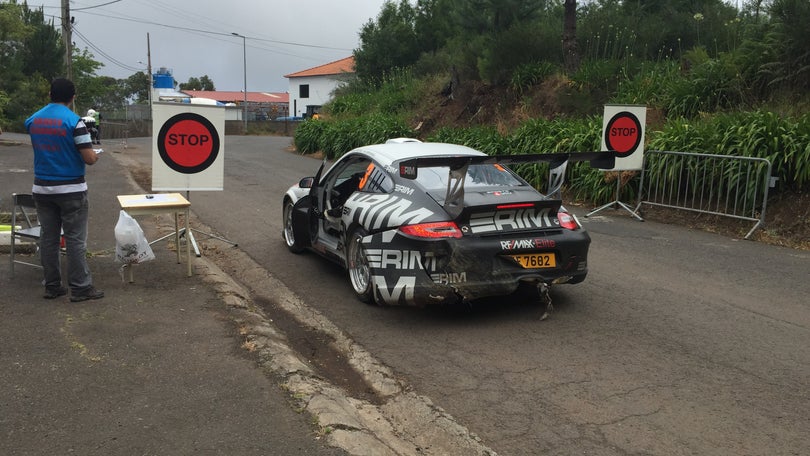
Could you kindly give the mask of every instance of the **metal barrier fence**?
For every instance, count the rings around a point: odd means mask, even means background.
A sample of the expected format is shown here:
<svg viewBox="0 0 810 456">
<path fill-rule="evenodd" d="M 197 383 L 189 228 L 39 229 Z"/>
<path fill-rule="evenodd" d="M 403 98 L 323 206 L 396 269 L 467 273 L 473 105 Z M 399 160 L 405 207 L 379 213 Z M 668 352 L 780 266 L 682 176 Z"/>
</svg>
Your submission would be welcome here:
<svg viewBox="0 0 810 456">
<path fill-rule="evenodd" d="M 129 128 L 128 123 L 107 121 L 102 121 L 100 131 L 100 139 L 105 142 L 115 141 L 119 141 L 122 146 L 126 149 L 129 135 Z"/>
<path fill-rule="evenodd" d="M 639 202 L 635 209 L 636 213 L 643 204 L 679 209 L 746 220 L 755 221 L 755 226 L 744 236 L 747 240 L 755 230 L 764 224 L 769 187 L 773 186 L 774 180 L 771 176 L 772 165 L 769 160 L 760 158 L 664 151 L 646 151 L 642 171 L 639 190 Z"/>
</svg>

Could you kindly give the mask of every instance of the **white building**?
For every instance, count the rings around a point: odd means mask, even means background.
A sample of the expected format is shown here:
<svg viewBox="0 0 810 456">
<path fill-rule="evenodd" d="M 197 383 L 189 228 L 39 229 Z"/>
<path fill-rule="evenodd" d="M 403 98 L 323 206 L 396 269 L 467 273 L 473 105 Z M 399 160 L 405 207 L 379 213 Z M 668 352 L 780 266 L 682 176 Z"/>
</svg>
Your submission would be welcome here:
<svg viewBox="0 0 810 456">
<path fill-rule="evenodd" d="M 316 111 L 324 104 L 331 100 L 335 89 L 354 77 L 354 57 L 348 57 L 343 59 L 305 70 L 285 75 L 289 80 L 289 110 L 290 116 L 301 117 L 307 114 L 307 106 Z"/>
</svg>

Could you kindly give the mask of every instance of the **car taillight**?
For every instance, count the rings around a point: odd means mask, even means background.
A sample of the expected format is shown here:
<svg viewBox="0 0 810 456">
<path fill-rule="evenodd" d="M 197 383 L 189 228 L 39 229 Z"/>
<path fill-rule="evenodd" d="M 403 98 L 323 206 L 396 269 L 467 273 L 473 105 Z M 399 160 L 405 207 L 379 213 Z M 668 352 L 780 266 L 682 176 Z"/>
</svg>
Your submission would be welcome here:
<svg viewBox="0 0 810 456">
<path fill-rule="evenodd" d="M 571 230 L 575 230 L 579 228 L 578 224 L 576 220 L 572 215 L 566 212 L 559 211 L 557 215 L 561 227 L 567 229 Z"/>
<path fill-rule="evenodd" d="M 502 204 L 495 207 L 499 210 L 504 209 L 516 209 L 533 207 L 536 205 L 533 203 L 518 203 L 514 204 Z"/>
<path fill-rule="evenodd" d="M 410 236 L 424 238 L 461 238 L 462 234 L 457 225 L 453 222 L 437 222 L 403 226 L 398 229 L 405 234 Z"/>
</svg>

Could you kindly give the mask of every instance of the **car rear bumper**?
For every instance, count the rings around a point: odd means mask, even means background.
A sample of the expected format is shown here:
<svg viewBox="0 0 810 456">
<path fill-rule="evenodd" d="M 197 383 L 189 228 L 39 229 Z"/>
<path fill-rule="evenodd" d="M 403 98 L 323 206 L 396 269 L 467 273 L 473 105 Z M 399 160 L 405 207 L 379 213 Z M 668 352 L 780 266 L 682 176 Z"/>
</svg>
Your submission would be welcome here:
<svg viewBox="0 0 810 456">
<path fill-rule="evenodd" d="M 590 239 L 585 231 L 554 230 L 541 236 L 519 235 L 512 238 L 467 236 L 461 239 L 440 239 L 430 240 L 409 238 L 396 231 L 379 233 L 365 238 L 363 243 L 368 257 L 377 301 L 388 305 L 426 305 L 470 300 L 511 294 L 523 283 L 579 283 L 587 276 L 587 255 Z M 544 253 L 553 255 L 555 267 L 524 268 L 510 256 L 524 253 Z"/>
</svg>

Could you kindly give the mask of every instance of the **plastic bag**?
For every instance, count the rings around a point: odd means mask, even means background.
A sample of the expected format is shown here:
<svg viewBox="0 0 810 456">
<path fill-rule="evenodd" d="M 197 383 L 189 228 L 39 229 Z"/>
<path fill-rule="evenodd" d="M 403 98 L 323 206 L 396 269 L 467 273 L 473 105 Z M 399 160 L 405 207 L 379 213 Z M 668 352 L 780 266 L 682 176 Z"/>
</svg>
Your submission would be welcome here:
<svg viewBox="0 0 810 456">
<path fill-rule="evenodd" d="M 115 227 L 116 249 L 116 260 L 125 264 L 139 264 L 156 258 L 143 231 L 136 220 L 129 215 L 126 211 L 121 210 L 119 214 L 119 218 Z"/>
</svg>

